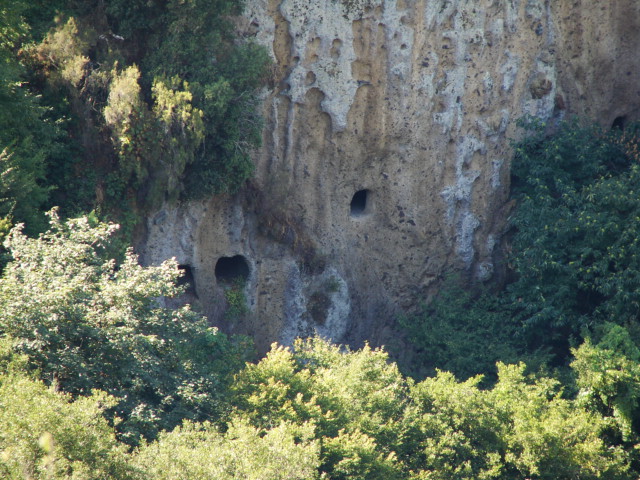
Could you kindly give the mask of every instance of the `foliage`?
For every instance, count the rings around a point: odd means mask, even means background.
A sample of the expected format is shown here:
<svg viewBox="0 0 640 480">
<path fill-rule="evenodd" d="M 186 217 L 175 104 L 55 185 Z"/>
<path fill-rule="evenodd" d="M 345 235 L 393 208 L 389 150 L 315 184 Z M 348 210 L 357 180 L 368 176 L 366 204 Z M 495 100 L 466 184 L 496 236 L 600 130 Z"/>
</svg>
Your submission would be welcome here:
<svg viewBox="0 0 640 480">
<path fill-rule="evenodd" d="M 256 89 L 261 86 L 269 58 L 264 48 L 237 39 L 229 17 L 242 11 L 239 0 L 193 1 L 164 0 L 152 1 L 93 0 L 88 2 L 58 1 L 60 12 L 55 25 L 40 43 L 23 49 L 33 83 L 56 108 L 58 115 L 69 114 L 73 120 L 67 123 L 68 132 L 79 142 L 86 163 L 111 182 L 97 181 L 97 203 L 106 203 L 107 210 L 151 209 L 166 201 L 181 198 L 200 198 L 207 195 L 237 190 L 253 172 L 249 151 L 261 141 Z M 56 173 L 56 181 L 84 174 L 86 167 L 76 162 L 60 161 L 64 168 Z M 39 18 L 39 13 L 29 9 L 29 18 Z"/>
<path fill-rule="evenodd" d="M 313 440 L 313 428 L 309 425 L 297 425 L 289 423 L 283 423 L 266 431 L 252 427 L 246 421 L 233 420 L 224 434 L 220 433 L 209 424 L 198 424 L 187 423 L 171 432 L 162 434 L 156 442 L 143 447 L 134 462 L 151 478 L 158 480 L 172 480 L 178 478 L 185 478 L 191 480 L 206 480 L 210 479 L 225 480 L 245 479 L 250 480 L 314 480 L 317 476 L 319 443 Z"/>
<path fill-rule="evenodd" d="M 333 346 L 319 339 L 296 342 L 294 352 L 277 346 L 257 365 L 248 365 L 238 377 L 234 387 L 236 394 L 234 402 L 240 415 L 249 419 L 258 428 L 270 428 L 283 422 L 310 423 L 315 426 L 316 438 L 321 439 L 321 471 L 336 479 L 402 478 L 399 466 L 392 451 L 397 441 L 401 439 L 399 419 L 402 413 L 406 388 L 396 367 L 388 363 L 386 353 L 366 348 L 358 352 L 343 354 L 337 346 Z"/>
<path fill-rule="evenodd" d="M 227 303 L 227 308 L 225 314 L 225 319 L 228 321 L 233 322 L 238 320 L 249 312 L 246 297 L 244 293 L 244 286 L 242 282 L 237 282 L 231 285 L 225 286 L 224 296 Z"/>
<path fill-rule="evenodd" d="M 77 395 L 87 395 L 94 389 L 101 389 L 114 396 L 119 402 L 109 411 L 125 420 L 117 426 L 124 441 L 135 443 L 141 434 L 152 439 L 159 429 L 171 428 L 185 419 L 217 418 L 225 408 L 223 394 L 232 372 L 240 366 L 241 351 L 187 307 L 174 311 L 160 307 L 158 298 L 177 295 L 181 290 L 174 285 L 179 273 L 176 261 L 168 261 L 157 267 L 141 267 L 132 253 L 128 252 L 123 263 L 118 265 L 108 258 L 111 236 L 117 226 L 97 223 L 93 227 L 85 217 L 62 223 L 54 212 L 51 216 L 51 230 L 36 239 L 26 238 L 17 227 L 11 232 L 6 243 L 14 259 L 7 267 L 0 285 L 0 332 L 14 339 L 16 351 L 26 354 L 32 367 L 38 369 L 41 379 L 55 382 L 62 390 Z"/>
<path fill-rule="evenodd" d="M 498 366 L 498 381 L 492 389 L 479 389 L 480 376 L 458 383 L 452 374 L 441 372 L 416 384 L 402 376 L 383 351 L 366 348 L 355 352 L 344 351 L 319 339 L 297 341 L 293 351 L 275 346 L 265 359 L 241 372 L 235 385 L 236 416 L 247 419 L 257 428 L 268 430 L 283 423 L 314 426 L 315 437 L 320 443 L 320 474 L 333 479 L 413 478 L 418 479 L 516 479 L 631 478 L 626 450 L 609 444 L 604 432 L 608 427 L 607 421 L 598 414 L 585 410 L 581 402 L 562 398 L 558 382 L 548 378 L 532 378 L 524 375 L 525 365 Z"/>
<path fill-rule="evenodd" d="M 39 479 L 66 479 L 101 480 L 106 478 L 122 480 L 136 478 L 134 469 L 129 465 L 124 446 L 116 441 L 114 432 L 102 415 L 105 408 L 115 404 L 116 400 L 98 391 L 94 391 L 91 395 L 72 401 L 70 396 L 61 394 L 46 386 L 41 382 L 16 374 L 2 374 L 0 378 L 0 476 L 6 480 Z"/>
<path fill-rule="evenodd" d="M 527 352 L 525 343 L 518 333 L 518 326 L 510 318 L 510 311 L 501 298 L 488 292 L 477 292 L 464 288 L 460 279 L 453 275 L 444 280 L 440 293 L 429 303 L 420 307 L 419 313 L 401 318 L 399 322 L 407 338 L 414 346 L 415 352 L 401 366 L 417 378 L 435 374 L 436 368 L 453 373 L 460 378 L 467 378 L 482 374 L 484 383 L 493 381 L 497 378 L 496 361 L 513 362 L 526 359 L 527 363 L 534 369 L 546 360 L 542 352 L 538 352 L 534 355 Z"/>
<path fill-rule="evenodd" d="M 14 54 L 27 34 L 28 28 L 22 17 L 22 13 L 26 6 L 21 2 L 3 2 L 0 6 L 0 222 L 11 223 L 15 221 L 28 222 L 28 231 L 35 234 L 46 225 L 40 209 L 48 197 L 50 189 L 43 184 L 47 161 L 56 149 L 53 143 L 57 135 L 57 128 L 45 119 L 46 111 L 23 84 L 23 67 Z M 7 233 L 0 231 L 0 240 Z"/>
<path fill-rule="evenodd" d="M 630 479 L 635 437 L 626 436 L 623 445 L 613 433 L 628 431 L 628 407 L 637 408 L 638 349 L 618 326 L 602 333 L 596 353 L 588 342 L 575 353 L 579 385 L 584 393 L 575 400 L 563 398 L 557 380 L 525 376 L 525 365 L 498 366 L 498 380 L 492 389 L 479 389 L 480 376 L 459 383 L 452 374 L 442 372 L 419 383 L 403 377 L 384 351 L 367 347 L 353 352 L 317 338 L 298 340 L 292 350 L 277 346 L 258 364 L 247 364 L 230 383 L 228 375 L 237 369 L 238 350 L 187 309 L 172 312 L 160 307 L 158 298 L 176 293 L 177 265 L 173 262 L 150 268 L 139 267 L 130 253 L 120 266 L 106 259 L 113 227 L 83 218 L 62 223 L 53 213 L 51 231 L 31 240 L 14 228 L 6 241 L 13 257 L 0 284 L 0 417 L 1 466 L 17 479 L 26 472 L 34 478 L 151 478 L 223 478 L 426 479 Z M 131 444 L 140 434 L 158 438 L 128 454 L 117 444 L 113 431 L 101 417 L 103 411 L 116 425 L 120 439 Z M 53 384 L 49 390 L 41 383 L 25 378 L 25 369 Z M 192 421 L 216 419 L 221 427 Z M 55 388 L 69 391 L 75 399 L 55 392 Z M 97 387 L 113 395 L 96 392 Z"/>
<path fill-rule="evenodd" d="M 533 342 L 543 341 L 541 337 L 554 337 L 559 342 L 571 335 L 578 335 L 582 327 L 609 321 L 622 324 L 638 321 L 638 274 L 640 267 L 636 251 L 640 222 L 640 205 L 636 192 L 640 175 L 635 132 L 615 130 L 606 133 L 593 126 L 583 126 L 577 123 L 564 123 L 552 137 L 543 136 L 541 126 L 529 125 L 534 134 L 517 147 L 514 161 L 515 191 L 520 204 L 512 220 L 517 232 L 513 240 L 512 266 L 519 277 L 508 289 L 511 301 L 517 305 L 517 316 Z"/>
<path fill-rule="evenodd" d="M 530 119 L 523 123 L 530 135 L 516 145 L 513 186 L 518 203 L 512 218 L 513 233 L 508 260 L 512 278 L 506 289 L 493 296 L 465 290 L 455 283 L 447 283 L 437 298 L 417 315 L 401 322 L 418 351 L 418 364 L 432 368 L 443 367 L 465 376 L 474 371 L 492 373 L 489 367 L 493 359 L 527 358 L 532 367 L 567 366 L 573 353 L 574 385 L 570 372 L 563 371 L 569 398 L 575 390 L 575 400 L 564 399 L 557 388 L 540 381 L 532 384 L 520 373 L 501 367 L 495 388 L 482 394 L 495 418 L 480 423 L 481 415 L 462 421 L 464 435 L 451 436 L 437 428 L 430 433 L 437 463 L 430 468 L 449 473 L 425 478 L 517 478 L 516 471 L 533 478 L 596 478 L 596 471 L 607 471 L 605 478 L 628 475 L 619 460 L 626 456 L 626 464 L 638 469 L 640 370 L 638 315 L 639 267 L 637 260 L 640 210 L 636 195 L 640 179 L 637 129 L 602 131 L 599 127 L 574 121 L 560 124 L 551 135 L 543 124 Z M 476 456 L 472 448 L 486 439 L 490 439 L 488 455 Z M 504 416 L 515 435 L 504 435 L 494 422 Z M 556 440 L 549 435 L 549 428 L 563 429 L 567 436 Z M 505 372 L 509 372 L 509 386 L 501 400 L 497 395 L 505 381 Z M 429 377 L 424 383 L 431 395 L 437 387 Z M 441 419 L 447 425 L 458 413 L 450 411 Z M 477 403 L 479 394 L 466 393 L 465 400 Z M 462 409 L 477 410 L 475 404 L 465 404 Z M 609 471 L 602 461 L 618 465 Z M 585 440 L 583 445 L 572 443 L 576 437 Z M 589 465 L 595 471 L 577 473 Z M 540 449 L 540 442 L 545 442 L 549 452 Z M 580 348 L 569 349 L 585 338 Z M 455 395 L 448 393 L 449 403 Z"/>
<path fill-rule="evenodd" d="M 417 478 L 458 479 L 492 478 L 499 479 L 533 478 L 544 479 L 597 478 L 629 478 L 624 452 L 619 448 L 611 448 L 599 437 L 604 424 L 598 417 L 583 410 L 574 402 L 560 398 L 556 381 L 543 378 L 535 380 L 524 376 L 524 364 L 508 366 L 499 364 L 499 381 L 491 391 L 477 389 L 478 377 L 458 384 L 451 374 L 441 372 L 434 378 L 429 378 L 414 387 L 412 393 L 416 403 L 416 424 L 421 434 L 420 441 L 424 454 L 416 459 L 422 463 L 422 471 Z"/>
<path fill-rule="evenodd" d="M 24 376 L 24 358 L 13 353 L 6 337 L 0 344 L 0 466 L 6 478 L 48 478 L 173 479 L 239 478 L 254 479 L 489 479 L 508 480 L 543 479 L 635 479 L 635 473 L 629 470 L 630 453 L 610 443 L 610 418 L 597 412 L 590 401 L 564 399 L 557 380 L 524 376 L 524 365 L 498 365 L 499 378 L 493 389 L 478 389 L 479 376 L 460 383 L 451 374 L 442 372 L 417 384 L 401 376 L 381 350 L 346 351 L 319 339 L 297 342 L 295 352 L 276 346 L 264 360 L 241 371 L 235 389 L 235 407 L 223 430 L 209 423 L 186 423 L 127 454 L 102 416 L 103 411 L 120 401 L 97 391 L 74 400 Z"/>
<path fill-rule="evenodd" d="M 589 339 L 573 352 L 575 357 L 572 366 L 578 375 L 577 382 L 580 392 L 579 400 L 595 412 L 612 420 L 621 439 L 626 442 L 640 442 L 639 432 L 640 418 L 640 351 L 625 328 L 614 324 L 607 324 L 601 339 L 595 344 Z"/>
</svg>

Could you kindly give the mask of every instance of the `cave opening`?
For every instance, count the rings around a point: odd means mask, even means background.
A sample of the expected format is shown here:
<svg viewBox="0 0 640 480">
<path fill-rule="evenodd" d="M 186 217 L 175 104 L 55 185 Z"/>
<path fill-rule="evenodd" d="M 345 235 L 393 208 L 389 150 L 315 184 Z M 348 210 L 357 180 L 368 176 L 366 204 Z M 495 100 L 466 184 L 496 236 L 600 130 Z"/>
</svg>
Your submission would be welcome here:
<svg viewBox="0 0 640 480">
<path fill-rule="evenodd" d="M 181 264 L 177 266 L 181 273 L 181 275 L 177 281 L 177 285 L 185 288 L 185 293 L 197 297 L 195 279 L 191 265 Z"/>
<path fill-rule="evenodd" d="M 350 208 L 351 216 L 357 217 L 369 213 L 369 190 L 363 189 L 365 190 L 360 190 L 355 193 L 351 201 Z"/>
<path fill-rule="evenodd" d="M 249 277 L 250 271 L 249 265 L 247 259 L 241 255 L 236 255 L 231 257 L 220 257 L 217 262 L 215 268 L 215 275 L 218 282 L 225 284 L 246 283 Z"/>
<path fill-rule="evenodd" d="M 619 116 L 615 118 L 612 124 L 611 129 L 615 129 L 624 130 L 627 122 L 627 117 L 628 116 L 624 115 L 623 116 Z"/>
</svg>

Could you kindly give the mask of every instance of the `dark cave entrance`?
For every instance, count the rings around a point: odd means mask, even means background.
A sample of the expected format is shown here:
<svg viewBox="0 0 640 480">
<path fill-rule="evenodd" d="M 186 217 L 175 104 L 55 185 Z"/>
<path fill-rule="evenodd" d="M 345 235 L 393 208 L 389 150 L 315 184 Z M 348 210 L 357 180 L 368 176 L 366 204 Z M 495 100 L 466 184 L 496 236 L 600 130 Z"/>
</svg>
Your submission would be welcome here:
<svg viewBox="0 0 640 480">
<path fill-rule="evenodd" d="M 612 124 L 611 129 L 615 129 L 624 130 L 627 123 L 627 117 L 628 116 L 624 115 L 623 116 L 619 116 L 615 118 Z"/>
<path fill-rule="evenodd" d="M 183 264 L 177 266 L 182 274 L 178 279 L 177 284 L 179 286 L 183 286 L 185 289 L 185 293 L 192 296 L 197 297 L 195 280 L 192 268 L 190 265 L 181 265 Z"/>
<path fill-rule="evenodd" d="M 250 272 L 250 268 L 246 258 L 241 255 L 237 255 L 230 257 L 221 257 L 217 262 L 215 268 L 215 275 L 218 282 L 219 283 L 227 284 L 244 283 L 248 280 Z"/>
<path fill-rule="evenodd" d="M 350 206 L 350 210 L 351 216 L 356 217 L 362 216 L 368 214 L 370 209 L 369 200 L 370 193 L 369 190 L 365 189 L 356 192 L 353 196 Z"/>
</svg>

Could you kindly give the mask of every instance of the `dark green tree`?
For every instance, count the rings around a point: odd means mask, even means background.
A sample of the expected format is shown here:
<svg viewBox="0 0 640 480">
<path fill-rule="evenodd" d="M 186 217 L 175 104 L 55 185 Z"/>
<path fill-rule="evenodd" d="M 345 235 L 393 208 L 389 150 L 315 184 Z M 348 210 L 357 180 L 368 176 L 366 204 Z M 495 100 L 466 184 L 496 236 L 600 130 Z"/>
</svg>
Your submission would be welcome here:
<svg viewBox="0 0 640 480">
<path fill-rule="evenodd" d="M 561 124 L 553 135 L 546 135 L 542 126 L 532 123 L 527 125 L 531 135 L 517 146 L 513 166 L 514 192 L 519 204 L 512 220 L 515 231 L 510 262 L 517 279 L 506 289 L 516 316 L 532 344 L 552 344 L 565 353 L 569 337 L 579 337 L 581 330 L 607 321 L 622 324 L 637 323 L 640 301 L 640 252 L 638 242 L 640 235 L 640 201 L 637 193 L 640 180 L 638 138 L 633 129 L 605 131 L 594 125 L 584 125 L 573 122 Z"/>
<path fill-rule="evenodd" d="M 48 160 L 56 149 L 54 142 L 57 135 L 57 128 L 46 119 L 46 111 L 29 91 L 24 82 L 24 69 L 17 57 L 18 47 L 28 35 L 28 28 L 22 16 L 26 5 L 22 2 L 3 2 L 0 6 L 0 239 L 5 236 L 12 222 L 27 222 L 27 231 L 34 233 L 40 231 L 47 225 L 41 210 L 48 197 L 50 189 L 45 182 L 45 176 Z"/>
</svg>

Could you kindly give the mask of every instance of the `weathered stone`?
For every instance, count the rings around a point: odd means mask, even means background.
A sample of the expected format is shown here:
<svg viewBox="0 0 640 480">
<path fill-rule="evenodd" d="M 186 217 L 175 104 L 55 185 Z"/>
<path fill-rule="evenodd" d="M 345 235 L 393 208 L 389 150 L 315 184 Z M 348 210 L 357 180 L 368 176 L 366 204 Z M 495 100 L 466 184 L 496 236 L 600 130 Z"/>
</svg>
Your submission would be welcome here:
<svg viewBox="0 0 640 480">
<path fill-rule="evenodd" d="M 616 118 L 638 119 L 640 103 L 640 1 L 620 0 L 615 2 L 515 0 L 248 0 L 245 18 L 239 23 L 245 34 L 269 48 L 275 63 L 273 89 L 264 92 L 264 146 L 255 154 L 256 174 L 252 187 L 234 197 L 224 197 L 171 209 L 149 220 L 147 241 L 141 247 L 146 262 L 156 263 L 171 255 L 192 266 L 200 301 L 211 320 L 220 324 L 225 303 L 213 271 L 221 256 L 243 255 L 251 266 L 245 292 L 251 314 L 236 325 L 223 325 L 226 330 L 254 334 L 262 351 L 273 341 L 289 342 L 297 335 L 317 331 L 336 340 L 386 342 L 396 314 L 432 294 L 446 269 L 459 269 L 484 282 L 501 270 L 495 264 L 506 219 L 509 184 L 510 141 L 520 136 L 515 120 L 527 113 L 552 123 L 567 114 L 590 115 L 609 127 Z M 350 204 L 356 191 L 367 190 L 367 209 L 353 216 Z"/>
</svg>

